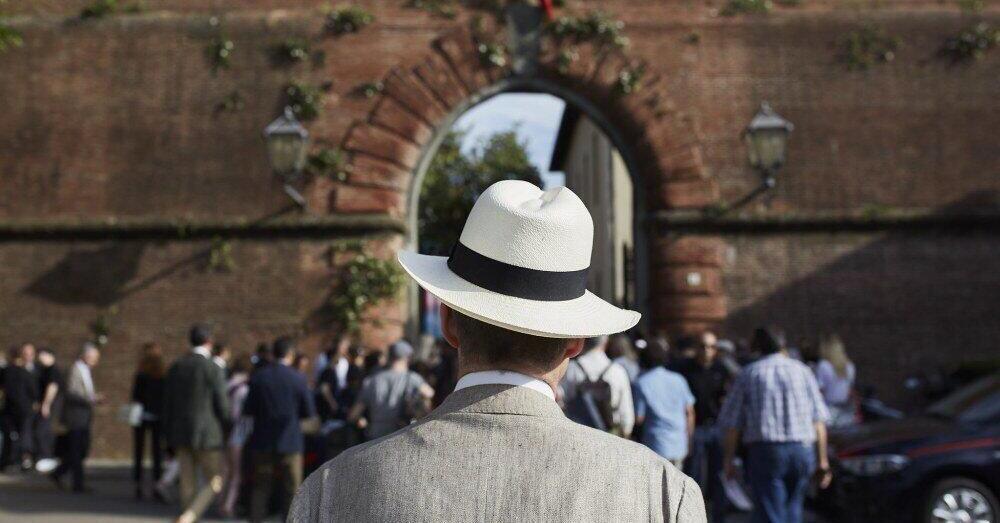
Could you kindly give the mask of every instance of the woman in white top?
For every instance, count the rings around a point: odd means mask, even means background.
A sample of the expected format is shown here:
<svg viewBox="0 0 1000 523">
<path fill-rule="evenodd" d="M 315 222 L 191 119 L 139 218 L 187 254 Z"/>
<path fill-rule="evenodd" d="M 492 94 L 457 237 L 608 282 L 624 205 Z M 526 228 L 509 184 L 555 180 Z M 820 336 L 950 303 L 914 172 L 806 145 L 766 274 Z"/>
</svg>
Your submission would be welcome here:
<svg viewBox="0 0 1000 523">
<path fill-rule="evenodd" d="M 852 400 L 852 394 L 855 377 L 855 367 L 847 355 L 842 339 L 835 335 L 831 335 L 823 338 L 820 343 L 820 360 L 816 368 L 816 376 L 819 387 L 831 414 L 831 419 L 829 425 L 834 427 L 849 425 L 855 423 L 855 410 Z"/>
</svg>

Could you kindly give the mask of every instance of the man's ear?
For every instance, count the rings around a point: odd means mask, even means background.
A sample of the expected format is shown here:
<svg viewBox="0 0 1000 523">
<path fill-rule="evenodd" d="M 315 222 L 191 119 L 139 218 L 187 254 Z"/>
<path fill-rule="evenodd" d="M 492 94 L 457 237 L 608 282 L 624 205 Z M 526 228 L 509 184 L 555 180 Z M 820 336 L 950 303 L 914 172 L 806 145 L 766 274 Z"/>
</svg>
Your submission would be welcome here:
<svg viewBox="0 0 1000 523">
<path fill-rule="evenodd" d="M 455 313 L 446 305 L 443 302 L 439 304 L 439 314 L 443 336 L 447 343 L 456 349 L 459 349 L 459 338 L 457 334 L 457 329 L 455 323 Z"/>
<path fill-rule="evenodd" d="M 579 338 L 575 339 L 568 340 L 565 353 L 564 354 L 564 358 L 573 358 L 581 353 L 584 345 L 584 338 Z"/>
</svg>

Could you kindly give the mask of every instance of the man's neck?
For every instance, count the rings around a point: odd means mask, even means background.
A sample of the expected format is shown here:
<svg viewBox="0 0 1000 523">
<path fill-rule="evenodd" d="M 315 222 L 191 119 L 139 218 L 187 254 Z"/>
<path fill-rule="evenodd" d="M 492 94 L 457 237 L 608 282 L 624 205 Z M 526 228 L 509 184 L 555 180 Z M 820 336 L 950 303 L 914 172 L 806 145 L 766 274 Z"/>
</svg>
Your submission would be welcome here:
<svg viewBox="0 0 1000 523">
<path fill-rule="evenodd" d="M 466 375 L 474 372 L 493 371 L 503 371 L 519 373 L 544 382 L 550 386 L 555 392 L 565 372 L 568 360 L 561 363 L 557 368 L 547 372 L 541 373 L 536 370 L 511 365 L 499 366 L 468 362 L 464 362 L 460 354 L 457 374 L 459 378 Z"/>
</svg>

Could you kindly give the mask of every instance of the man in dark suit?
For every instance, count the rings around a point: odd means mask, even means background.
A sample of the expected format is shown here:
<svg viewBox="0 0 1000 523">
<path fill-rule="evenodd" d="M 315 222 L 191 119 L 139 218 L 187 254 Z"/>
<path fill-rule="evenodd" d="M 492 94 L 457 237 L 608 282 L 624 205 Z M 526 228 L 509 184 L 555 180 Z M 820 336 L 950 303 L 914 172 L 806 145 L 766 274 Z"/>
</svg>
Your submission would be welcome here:
<svg viewBox="0 0 1000 523">
<path fill-rule="evenodd" d="M 283 491 L 281 510 L 284 522 L 295 492 L 302 481 L 303 471 L 302 457 L 304 440 L 300 424 L 303 419 L 311 418 L 316 415 L 313 400 L 304 377 L 291 367 L 295 357 L 295 350 L 291 339 L 283 337 L 274 342 L 272 352 L 275 361 L 257 370 L 251 379 L 243 414 L 253 419 L 254 429 L 246 446 L 250 449 L 254 483 L 251 499 L 250 520 L 254 522 L 262 521 L 267 515 L 276 475 Z"/>
<path fill-rule="evenodd" d="M 196 324 L 190 332 L 191 351 L 177 360 L 169 370 L 166 378 L 163 411 L 163 430 L 168 446 L 174 448 L 180 467 L 180 487 L 181 501 L 185 511 L 182 517 L 188 520 L 196 519 L 207 503 L 198 503 L 198 509 L 190 509 L 198 491 L 197 479 L 199 474 L 208 482 L 208 489 L 216 494 L 221 490 L 220 460 L 224 439 L 224 423 L 228 409 L 225 380 L 222 369 L 212 361 L 212 334 L 208 327 Z"/>
<path fill-rule="evenodd" d="M 82 348 L 79 357 L 69 370 L 64 396 L 63 414 L 62 418 L 67 430 L 65 452 L 61 464 L 52 473 L 53 480 L 61 487 L 61 477 L 68 472 L 72 474 L 73 491 L 78 492 L 84 491 L 83 463 L 89 451 L 91 440 L 91 428 L 94 406 L 104 400 L 103 395 L 96 392 L 91 371 L 97 364 L 100 358 L 100 353 L 96 345 L 88 342 Z"/>
<path fill-rule="evenodd" d="M 38 402 L 37 378 L 29 368 L 34 358 L 34 347 L 28 343 L 10 350 L 11 365 L 6 369 L 3 387 L 4 399 L 3 421 L 10 446 L 10 461 L 27 471 L 31 466 L 33 422 Z"/>
</svg>

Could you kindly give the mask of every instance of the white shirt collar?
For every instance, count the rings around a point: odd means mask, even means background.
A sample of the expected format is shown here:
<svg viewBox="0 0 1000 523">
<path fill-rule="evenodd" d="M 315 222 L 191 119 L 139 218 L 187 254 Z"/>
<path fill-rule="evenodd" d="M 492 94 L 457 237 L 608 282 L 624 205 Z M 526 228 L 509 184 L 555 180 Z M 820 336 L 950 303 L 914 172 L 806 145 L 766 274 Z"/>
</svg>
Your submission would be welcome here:
<svg viewBox="0 0 1000 523">
<path fill-rule="evenodd" d="M 208 347 L 204 345 L 200 345 L 193 348 L 193 352 L 202 356 L 208 359 L 212 359 L 212 355 Z"/>
<path fill-rule="evenodd" d="M 470 387 L 482 385 L 497 384 L 511 385 L 530 389 L 540 393 L 555 401 L 555 394 L 551 387 L 545 382 L 539 379 L 516 372 L 500 370 L 492 370 L 469 373 L 463 376 L 459 379 L 455 387 L 455 391 Z"/>
</svg>

